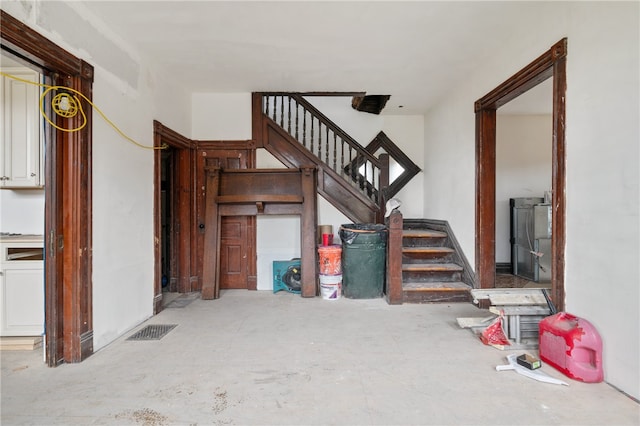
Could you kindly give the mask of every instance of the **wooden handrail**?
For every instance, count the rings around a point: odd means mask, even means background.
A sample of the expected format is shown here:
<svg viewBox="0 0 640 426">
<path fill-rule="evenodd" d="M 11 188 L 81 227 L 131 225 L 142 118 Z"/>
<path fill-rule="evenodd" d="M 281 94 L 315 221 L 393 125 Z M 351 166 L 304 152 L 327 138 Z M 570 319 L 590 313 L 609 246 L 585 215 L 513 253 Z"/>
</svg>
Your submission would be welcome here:
<svg viewBox="0 0 640 426">
<path fill-rule="evenodd" d="M 358 153 L 358 155 L 363 157 L 378 168 L 382 167 L 381 166 L 379 159 L 375 157 L 371 154 L 360 144 L 314 106 L 300 95 L 296 94 L 289 94 L 290 97 L 295 100 L 330 129 L 337 135 L 355 149 Z"/>
<path fill-rule="evenodd" d="M 319 160 L 319 165 L 338 174 L 357 191 L 379 206 L 385 204 L 383 188 L 389 188 L 388 173 L 385 169 L 385 164 L 371 152 L 361 145 L 303 97 L 301 93 L 261 93 L 261 113 L 294 139 Z"/>
</svg>

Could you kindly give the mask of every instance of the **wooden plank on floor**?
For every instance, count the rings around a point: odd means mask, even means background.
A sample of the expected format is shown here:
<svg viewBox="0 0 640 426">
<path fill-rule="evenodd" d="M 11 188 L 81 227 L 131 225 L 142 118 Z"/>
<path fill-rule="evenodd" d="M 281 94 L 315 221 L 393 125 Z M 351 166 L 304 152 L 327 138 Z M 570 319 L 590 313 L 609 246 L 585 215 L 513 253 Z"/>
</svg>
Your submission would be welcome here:
<svg viewBox="0 0 640 426">
<path fill-rule="evenodd" d="M 23 337 L 21 336 L 19 337 L 0 337 L 0 350 L 4 351 L 11 350 L 33 350 L 42 347 L 42 336 L 27 336 Z"/>
<path fill-rule="evenodd" d="M 489 295 L 489 299 L 492 305 L 496 306 L 507 305 L 542 305 L 547 306 L 547 302 L 543 294 L 541 292 L 538 294 L 495 294 Z"/>
<path fill-rule="evenodd" d="M 520 288 L 516 289 L 472 289 L 471 292 L 474 300 L 479 300 L 488 299 L 495 305 L 507 305 L 532 304 L 547 305 L 546 299 L 543 293 L 542 289 L 531 289 Z"/>
</svg>

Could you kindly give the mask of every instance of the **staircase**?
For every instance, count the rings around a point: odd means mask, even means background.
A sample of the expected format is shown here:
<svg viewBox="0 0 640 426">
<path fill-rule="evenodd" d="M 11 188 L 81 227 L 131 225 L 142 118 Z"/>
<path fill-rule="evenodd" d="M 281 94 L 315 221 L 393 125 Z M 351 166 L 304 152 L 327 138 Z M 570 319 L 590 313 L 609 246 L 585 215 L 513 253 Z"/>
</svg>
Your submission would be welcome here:
<svg viewBox="0 0 640 426">
<path fill-rule="evenodd" d="M 384 154 L 376 157 L 307 101 L 302 95 L 293 93 L 255 93 L 253 103 L 254 112 L 253 137 L 259 147 L 263 147 L 290 169 L 312 165 L 316 167 L 318 180 L 317 185 L 318 193 L 355 223 L 381 223 L 387 198 L 392 195 L 387 195 L 389 184 L 388 180 L 389 154 Z"/>
<path fill-rule="evenodd" d="M 403 242 L 402 253 L 402 277 L 403 301 L 407 303 L 448 302 L 465 302 L 470 301 L 470 287 L 462 281 L 463 266 L 456 263 L 456 254 L 454 249 L 448 246 L 448 236 L 445 232 L 428 229 L 404 229 L 402 233 Z"/>
<path fill-rule="evenodd" d="M 412 303 L 471 302 L 470 291 L 473 287 L 473 278 L 470 267 L 463 255 L 451 231 L 447 222 L 416 219 L 403 221 L 401 213 L 395 210 L 389 221 L 389 234 L 387 288 L 387 300 L 393 304 Z"/>
<path fill-rule="evenodd" d="M 319 111 L 299 93 L 253 93 L 253 139 L 258 147 L 264 148 L 289 168 L 315 166 L 317 173 L 317 192 L 355 223 L 383 223 L 385 202 L 394 196 L 420 169 L 381 132 L 366 148 L 362 146 Z M 474 285 L 473 273 L 447 223 L 443 221 L 416 219 L 403 221 L 401 213 L 395 210 L 389 219 L 389 230 L 387 248 L 387 279 L 386 298 L 390 304 L 446 302 L 471 302 L 470 290 Z M 406 171 L 389 184 L 389 161 L 390 157 Z M 373 155 L 383 150 L 378 157 Z"/>
</svg>

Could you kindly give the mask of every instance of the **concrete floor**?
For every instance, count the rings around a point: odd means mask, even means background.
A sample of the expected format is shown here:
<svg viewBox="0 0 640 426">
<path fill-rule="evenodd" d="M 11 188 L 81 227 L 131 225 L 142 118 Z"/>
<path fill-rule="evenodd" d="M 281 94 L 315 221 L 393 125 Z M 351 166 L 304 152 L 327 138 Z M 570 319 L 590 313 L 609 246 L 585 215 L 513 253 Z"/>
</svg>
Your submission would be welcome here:
<svg viewBox="0 0 640 426">
<path fill-rule="evenodd" d="M 587 384 L 570 380 L 547 365 L 542 370 L 569 382 L 569 386 L 541 383 L 511 371 L 496 372 L 495 366 L 506 363 L 507 352 L 483 345 L 468 329 L 459 329 L 455 318 L 487 315 L 470 304 L 450 304 L 389 306 L 382 300 L 341 300 L 305 299 L 289 293 L 225 291 L 219 301 L 196 300 L 184 307 L 168 308 L 79 364 L 48 368 L 42 362 L 42 351 L 2 352 L 1 424 L 76 425 L 103 424 L 126 425 L 551 425 L 639 425 L 640 405 L 607 384 Z M 179 324 L 159 341 L 126 341 L 127 337 L 147 324 Z"/>
</svg>

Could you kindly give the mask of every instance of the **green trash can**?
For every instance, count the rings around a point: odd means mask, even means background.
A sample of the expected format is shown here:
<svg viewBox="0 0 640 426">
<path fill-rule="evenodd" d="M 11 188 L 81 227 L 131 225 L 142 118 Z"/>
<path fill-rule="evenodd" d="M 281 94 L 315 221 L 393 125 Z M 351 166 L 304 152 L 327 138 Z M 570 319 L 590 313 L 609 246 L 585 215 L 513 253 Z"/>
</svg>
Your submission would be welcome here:
<svg viewBox="0 0 640 426">
<path fill-rule="evenodd" d="M 342 244 L 342 295 L 347 298 L 358 299 L 369 299 L 382 297 L 386 274 L 386 252 L 387 230 L 386 226 L 381 224 L 343 224 L 340 228 L 339 234 Z"/>
</svg>

